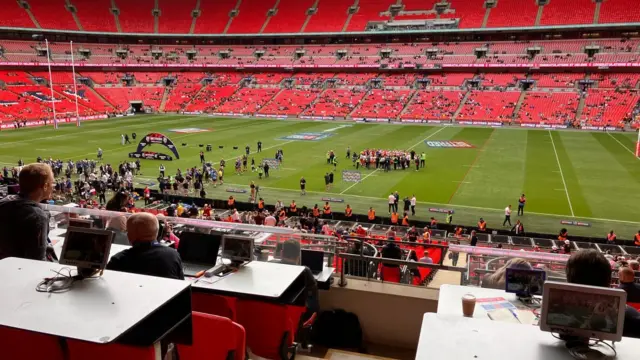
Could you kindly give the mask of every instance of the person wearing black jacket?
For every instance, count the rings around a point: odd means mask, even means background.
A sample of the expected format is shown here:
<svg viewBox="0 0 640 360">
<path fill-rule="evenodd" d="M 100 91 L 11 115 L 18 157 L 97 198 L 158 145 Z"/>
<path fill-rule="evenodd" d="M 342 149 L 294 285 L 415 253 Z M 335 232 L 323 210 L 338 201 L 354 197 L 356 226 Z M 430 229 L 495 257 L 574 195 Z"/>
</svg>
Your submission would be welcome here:
<svg viewBox="0 0 640 360">
<path fill-rule="evenodd" d="M 159 229 L 159 224 L 157 219 L 154 215 L 147 213 L 137 213 L 130 216 L 127 221 L 126 227 L 128 239 L 132 247 L 113 256 L 107 265 L 108 270 L 118 271 L 137 274 L 167 278 L 180 280 L 184 280 L 183 268 L 180 256 L 175 249 L 163 246 L 157 241 Z"/>
<path fill-rule="evenodd" d="M 16 257 L 35 260 L 54 260 L 48 253 L 52 253 L 48 240 L 49 222 L 49 214 L 37 206 L 44 200 L 50 199 L 55 185 L 54 175 L 51 169 L 47 164 L 27 164 L 19 174 L 20 193 L 16 195 L 9 195 L 0 201 L 0 260 L 9 257 Z"/>
</svg>

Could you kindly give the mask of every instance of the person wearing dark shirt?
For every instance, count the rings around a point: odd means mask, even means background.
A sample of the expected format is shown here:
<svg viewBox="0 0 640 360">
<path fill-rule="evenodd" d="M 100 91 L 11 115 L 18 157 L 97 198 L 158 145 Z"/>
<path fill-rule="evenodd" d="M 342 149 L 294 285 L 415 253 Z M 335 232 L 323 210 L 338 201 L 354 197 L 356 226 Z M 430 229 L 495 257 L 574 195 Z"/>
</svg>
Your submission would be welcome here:
<svg viewBox="0 0 640 360">
<path fill-rule="evenodd" d="M 385 245 L 384 245 L 381 251 L 381 257 L 389 259 L 402 260 L 402 250 L 398 247 L 394 241 L 390 241 Z M 399 267 L 399 265 L 387 264 L 385 264 L 385 266 L 392 267 Z"/>
<path fill-rule="evenodd" d="M 55 184 L 54 174 L 47 164 L 31 164 L 24 167 L 19 174 L 20 193 L 16 195 L 9 195 L 0 201 L 0 260 L 9 257 L 16 257 L 35 260 L 55 260 L 52 251 L 48 251 L 49 214 L 37 206 L 39 202 L 50 198 Z"/>
<path fill-rule="evenodd" d="M 611 268 L 609 262 L 604 255 L 593 249 L 583 250 L 573 253 L 567 262 L 566 269 L 566 277 L 568 283 L 610 288 L 611 280 Z M 625 311 L 625 315 L 623 332 L 623 336 L 628 337 L 640 338 L 640 313 L 633 308 L 627 305 Z"/>
<path fill-rule="evenodd" d="M 475 230 L 473 230 L 472 229 L 471 234 L 470 246 L 477 246 L 477 244 L 478 240 L 477 235 Z"/>
<path fill-rule="evenodd" d="M 184 280 L 183 268 L 179 253 L 174 249 L 163 246 L 157 242 L 159 227 L 158 219 L 150 213 L 137 213 L 130 216 L 126 225 L 128 238 L 132 247 L 113 256 L 107 265 L 108 270 L 118 271 L 173 279 Z"/>
<path fill-rule="evenodd" d="M 635 274 L 633 270 L 629 267 L 621 267 L 618 273 L 620 283 L 619 288 L 623 290 L 627 293 L 627 303 L 640 303 L 640 285 L 635 283 Z"/>
</svg>

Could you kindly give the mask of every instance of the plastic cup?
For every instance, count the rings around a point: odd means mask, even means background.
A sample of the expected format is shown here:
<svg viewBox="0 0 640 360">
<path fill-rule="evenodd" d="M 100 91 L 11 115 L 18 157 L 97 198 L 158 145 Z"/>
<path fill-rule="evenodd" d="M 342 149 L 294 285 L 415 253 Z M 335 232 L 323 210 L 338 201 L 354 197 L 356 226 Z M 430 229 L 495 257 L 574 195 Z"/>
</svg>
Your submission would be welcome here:
<svg viewBox="0 0 640 360">
<path fill-rule="evenodd" d="M 475 308 L 476 301 L 476 297 L 474 295 L 470 294 L 466 294 L 462 296 L 462 308 L 463 316 L 468 317 L 473 317 Z"/>
</svg>

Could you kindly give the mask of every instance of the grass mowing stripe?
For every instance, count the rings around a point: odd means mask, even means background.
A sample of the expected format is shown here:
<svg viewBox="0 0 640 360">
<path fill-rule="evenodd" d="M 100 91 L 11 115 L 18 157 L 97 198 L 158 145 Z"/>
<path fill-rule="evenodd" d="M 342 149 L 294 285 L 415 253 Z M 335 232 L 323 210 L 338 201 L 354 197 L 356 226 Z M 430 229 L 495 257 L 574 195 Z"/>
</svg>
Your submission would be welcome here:
<svg viewBox="0 0 640 360">
<path fill-rule="evenodd" d="M 490 135 L 485 140 L 481 147 L 477 151 L 477 152 L 476 156 L 474 160 L 468 168 L 468 169 L 461 180 L 459 182 L 456 189 L 451 195 L 447 203 L 447 204 L 451 204 L 451 202 L 456 194 L 460 189 L 460 188 L 473 168 L 476 164 L 483 150 L 496 131 L 496 129 L 492 127 L 492 131 Z"/>
<path fill-rule="evenodd" d="M 612 138 L 626 150 L 632 154 L 636 160 L 640 160 L 640 158 L 638 157 L 636 157 L 636 155 L 634 151 L 630 149 L 621 142 L 614 136 L 610 133 L 612 132 L 607 131 L 607 134 Z"/>
<path fill-rule="evenodd" d="M 560 173 L 564 187 L 564 189 L 572 216 L 575 216 L 573 208 L 564 176 L 564 175 L 555 144 L 551 130 L 549 130 L 549 134 L 555 155 L 557 163 Z"/>
</svg>

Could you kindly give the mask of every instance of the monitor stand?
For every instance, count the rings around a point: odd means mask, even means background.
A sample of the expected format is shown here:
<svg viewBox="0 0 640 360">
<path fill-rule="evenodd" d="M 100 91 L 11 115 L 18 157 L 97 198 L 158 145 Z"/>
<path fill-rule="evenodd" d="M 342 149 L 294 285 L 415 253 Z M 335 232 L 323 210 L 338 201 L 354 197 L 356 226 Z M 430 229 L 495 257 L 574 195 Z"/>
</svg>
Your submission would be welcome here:
<svg viewBox="0 0 640 360">
<path fill-rule="evenodd" d="M 577 338 L 572 340 L 568 340 L 565 345 L 569 351 L 570 355 L 574 358 L 580 360 L 598 360 L 611 359 L 611 357 L 593 348 L 589 343 L 589 339 L 586 338 L 582 339 Z"/>
</svg>

